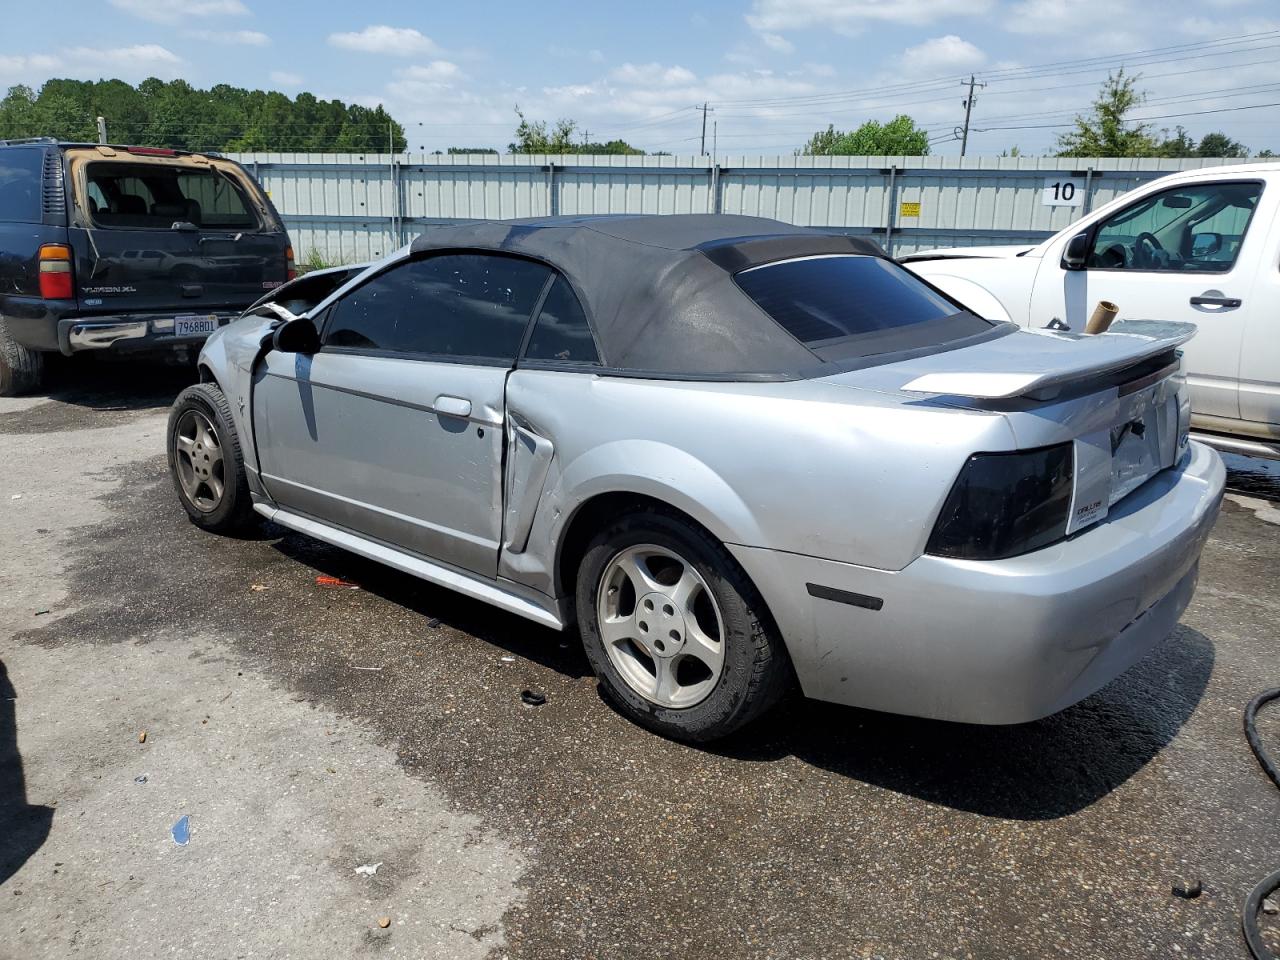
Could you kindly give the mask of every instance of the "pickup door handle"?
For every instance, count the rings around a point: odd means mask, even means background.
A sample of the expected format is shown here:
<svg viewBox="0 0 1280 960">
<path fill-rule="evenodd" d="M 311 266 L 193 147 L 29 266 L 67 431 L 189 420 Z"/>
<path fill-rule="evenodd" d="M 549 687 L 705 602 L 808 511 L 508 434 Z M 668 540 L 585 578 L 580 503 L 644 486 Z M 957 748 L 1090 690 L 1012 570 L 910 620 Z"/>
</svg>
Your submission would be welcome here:
<svg viewBox="0 0 1280 960">
<path fill-rule="evenodd" d="M 1233 298 L 1218 296 L 1205 296 L 1194 296 L 1190 298 L 1190 304 L 1194 306 L 1218 306 L 1226 308 L 1239 308 L 1242 304 L 1242 300 L 1238 298 Z"/>
<path fill-rule="evenodd" d="M 434 406 L 436 414 L 463 418 L 470 417 L 472 410 L 472 405 L 469 400 L 449 395 L 440 395 L 435 399 Z"/>
</svg>

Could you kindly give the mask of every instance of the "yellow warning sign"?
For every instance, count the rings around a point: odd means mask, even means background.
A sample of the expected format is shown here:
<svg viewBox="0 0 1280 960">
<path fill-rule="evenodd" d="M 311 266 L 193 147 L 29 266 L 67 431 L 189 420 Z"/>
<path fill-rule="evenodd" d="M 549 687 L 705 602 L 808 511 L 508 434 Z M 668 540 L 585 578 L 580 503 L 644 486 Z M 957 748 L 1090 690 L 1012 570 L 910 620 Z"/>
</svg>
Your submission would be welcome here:
<svg viewBox="0 0 1280 960">
<path fill-rule="evenodd" d="M 921 206 L 920 202 L 913 202 L 903 201 L 900 205 L 900 217 L 905 218 L 918 218 L 920 215 Z"/>
</svg>

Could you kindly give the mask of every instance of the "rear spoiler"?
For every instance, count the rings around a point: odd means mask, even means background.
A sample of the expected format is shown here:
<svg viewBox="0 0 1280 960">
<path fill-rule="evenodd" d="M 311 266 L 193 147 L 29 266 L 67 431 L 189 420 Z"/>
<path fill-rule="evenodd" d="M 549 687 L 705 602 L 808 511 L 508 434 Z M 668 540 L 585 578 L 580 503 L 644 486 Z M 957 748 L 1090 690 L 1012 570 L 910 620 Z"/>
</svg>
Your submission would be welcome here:
<svg viewBox="0 0 1280 960">
<path fill-rule="evenodd" d="M 1027 337 L 1011 336 L 982 346 L 983 371 L 939 371 L 922 374 L 899 388 L 908 392 L 992 400 L 1025 397 L 1038 400 L 1053 399 L 1065 385 L 1094 380 L 1169 353 L 1191 339 L 1197 331 L 1195 324 L 1169 321 L 1131 320 L 1115 322 L 1107 333 L 1092 336 L 1047 330 L 1025 331 L 1051 341 L 1028 346 Z M 963 362 L 964 349 L 947 355 Z"/>
</svg>

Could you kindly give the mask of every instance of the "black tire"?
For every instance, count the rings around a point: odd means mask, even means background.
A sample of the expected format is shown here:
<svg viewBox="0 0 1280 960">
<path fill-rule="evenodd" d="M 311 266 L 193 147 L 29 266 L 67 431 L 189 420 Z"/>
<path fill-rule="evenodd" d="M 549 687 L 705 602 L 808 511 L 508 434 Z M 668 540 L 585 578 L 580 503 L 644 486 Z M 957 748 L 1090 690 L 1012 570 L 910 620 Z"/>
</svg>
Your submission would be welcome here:
<svg viewBox="0 0 1280 960">
<path fill-rule="evenodd" d="M 783 643 L 762 598 L 746 574 L 718 540 L 676 512 L 656 506 L 630 512 L 600 531 L 588 546 L 578 569 L 575 600 L 579 625 L 587 656 L 607 696 L 624 714 L 641 725 L 670 738 L 690 742 L 707 742 L 727 736 L 767 711 L 791 688 L 795 678 Z M 674 552 L 691 563 L 719 606 L 723 627 L 724 658 L 722 672 L 710 694 L 693 706 L 675 709 L 656 704 L 632 688 L 612 663 L 601 637 L 596 602 L 604 574 L 612 559 L 626 548 L 648 543 Z"/>
<path fill-rule="evenodd" d="M 9 332 L 6 321 L 0 317 L 0 397 L 20 396 L 37 390 L 43 384 L 45 363 L 43 354 L 17 343 Z"/>
<path fill-rule="evenodd" d="M 241 448 L 227 399 L 214 383 L 201 383 L 186 388 L 176 399 L 169 414 L 166 443 L 170 472 L 179 500 L 193 523 L 205 530 L 221 534 L 237 533 L 250 526 L 255 520 Z M 179 471 L 178 429 L 188 411 L 196 411 L 209 421 L 221 449 L 222 463 L 222 492 L 216 506 L 199 505 L 184 487 Z"/>
</svg>

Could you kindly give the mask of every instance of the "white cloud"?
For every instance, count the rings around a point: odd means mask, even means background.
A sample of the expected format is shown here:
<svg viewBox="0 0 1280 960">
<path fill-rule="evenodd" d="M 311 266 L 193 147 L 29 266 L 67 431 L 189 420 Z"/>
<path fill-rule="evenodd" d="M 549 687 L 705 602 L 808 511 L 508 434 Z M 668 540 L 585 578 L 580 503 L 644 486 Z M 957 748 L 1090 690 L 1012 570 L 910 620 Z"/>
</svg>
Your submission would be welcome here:
<svg viewBox="0 0 1280 960">
<path fill-rule="evenodd" d="M 439 82 L 456 80 L 464 76 L 455 63 L 438 59 L 425 65 L 415 65 L 397 71 L 397 75 L 403 78 L 428 82 Z"/>
<path fill-rule="evenodd" d="M 1054 35 L 1070 38 L 1080 38 L 1079 28 L 1082 23 L 1115 25 L 1126 22 L 1137 22 L 1128 19 L 1133 13 L 1130 0 L 1076 0 L 1068 5 L 1057 0 L 1021 0 L 1012 6 L 1001 25 L 1010 32 L 1038 35 Z M 1085 33 L 1091 42 L 1096 41 L 1100 31 L 1092 30 Z"/>
<path fill-rule="evenodd" d="M 269 75 L 270 80 L 277 85 L 289 87 L 297 87 L 303 85 L 304 79 L 300 74 L 284 71 L 277 71 L 272 71 Z"/>
<path fill-rule="evenodd" d="M 30 55 L 0 55 L 0 75 L 27 76 L 36 73 L 45 73 L 59 69 L 63 62 L 56 56 L 40 54 Z"/>
<path fill-rule="evenodd" d="M 696 75 L 688 69 L 677 65 L 665 66 L 656 62 L 638 65 L 627 62 L 610 72 L 611 79 L 627 84 L 666 87 L 691 83 L 696 80 Z"/>
<path fill-rule="evenodd" d="M 752 9 L 746 16 L 747 23 L 760 34 L 828 27 L 843 33 L 855 33 L 872 23 L 926 25 L 947 17 L 982 15 L 992 8 L 994 0 L 753 0 Z"/>
<path fill-rule="evenodd" d="M 766 32 L 760 34 L 761 41 L 769 48 L 777 52 L 785 54 L 789 54 L 793 53 L 795 49 L 794 45 L 779 34 Z"/>
<path fill-rule="evenodd" d="M 237 16 L 249 15 L 249 10 L 241 0 L 109 0 L 113 6 L 140 18 L 159 23 L 177 23 L 194 18 Z"/>
<path fill-rule="evenodd" d="M 270 45 L 272 39 L 263 32 L 248 30 L 226 31 L 200 30 L 184 31 L 185 36 L 213 43 L 229 45 L 262 46 Z"/>
<path fill-rule="evenodd" d="M 394 27 L 386 25 L 371 25 L 358 32 L 336 33 L 330 35 L 328 41 L 330 45 L 346 49 L 397 56 L 410 56 L 423 53 L 429 54 L 438 51 L 438 47 L 430 38 L 413 28 Z"/>
<path fill-rule="evenodd" d="M 913 75 L 936 75 L 958 70 L 969 70 L 986 62 L 986 56 L 978 47 L 956 35 L 947 35 L 929 39 L 915 46 L 907 48 L 899 58 L 903 72 Z"/>
</svg>

